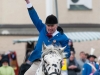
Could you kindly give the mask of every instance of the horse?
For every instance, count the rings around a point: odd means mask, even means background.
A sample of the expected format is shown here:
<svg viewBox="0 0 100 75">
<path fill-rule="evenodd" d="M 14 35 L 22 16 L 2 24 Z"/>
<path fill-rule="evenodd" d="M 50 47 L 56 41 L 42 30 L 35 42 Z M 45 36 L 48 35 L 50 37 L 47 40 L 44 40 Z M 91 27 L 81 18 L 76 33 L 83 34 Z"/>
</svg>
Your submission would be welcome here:
<svg viewBox="0 0 100 75">
<path fill-rule="evenodd" d="M 65 58 L 66 52 L 65 54 L 64 50 L 66 47 L 67 46 L 63 47 L 58 46 L 60 47 L 51 45 L 45 46 L 47 45 L 43 44 L 42 49 L 41 63 L 40 64 L 38 69 L 37 70 L 35 75 L 61 75 L 61 71 L 62 63 L 63 58 Z"/>
</svg>

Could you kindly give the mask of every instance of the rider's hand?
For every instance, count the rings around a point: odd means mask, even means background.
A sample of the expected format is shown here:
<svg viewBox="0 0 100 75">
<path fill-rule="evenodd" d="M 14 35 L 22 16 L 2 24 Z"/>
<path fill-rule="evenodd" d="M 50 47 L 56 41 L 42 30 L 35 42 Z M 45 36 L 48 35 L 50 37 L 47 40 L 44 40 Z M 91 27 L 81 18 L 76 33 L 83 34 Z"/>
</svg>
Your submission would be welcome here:
<svg viewBox="0 0 100 75">
<path fill-rule="evenodd" d="M 26 63 L 27 64 L 31 65 L 33 63 L 31 61 L 27 60 Z"/>
<path fill-rule="evenodd" d="M 30 2 L 30 0 L 25 0 L 28 5 Z"/>
</svg>

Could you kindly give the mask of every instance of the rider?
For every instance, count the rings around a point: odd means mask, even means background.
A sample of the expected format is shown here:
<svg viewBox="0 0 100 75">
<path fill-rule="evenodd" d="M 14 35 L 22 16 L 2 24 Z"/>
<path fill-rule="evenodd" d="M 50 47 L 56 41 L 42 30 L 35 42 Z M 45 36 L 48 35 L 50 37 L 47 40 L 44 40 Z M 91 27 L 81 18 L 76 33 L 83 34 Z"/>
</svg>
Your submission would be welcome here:
<svg viewBox="0 0 100 75">
<path fill-rule="evenodd" d="M 57 31 L 58 23 L 58 22 L 57 18 L 53 15 L 49 15 L 46 19 L 45 24 L 43 23 L 42 22 L 39 18 L 39 15 L 38 17 L 37 13 L 34 8 L 30 2 L 30 0 L 25 0 L 27 4 L 28 12 L 32 21 L 36 27 L 39 32 L 39 38 L 37 42 L 36 46 L 33 51 L 29 58 L 28 57 L 27 64 L 32 64 L 30 68 L 26 71 L 24 75 L 35 75 L 35 73 L 38 67 L 39 67 L 40 61 L 39 59 L 41 58 L 42 50 L 42 44 L 43 42 L 47 45 L 53 44 L 59 46 L 59 45 L 63 47 L 66 46 L 66 49 L 63 51 L 67 52 L 66 57 L 67 58 L 69 58 L 70 54 L 70 49 L 68 45 L 68 42 L 69 40 L 65 34 L 63 34 L 59 31 Z"/>
</svg>

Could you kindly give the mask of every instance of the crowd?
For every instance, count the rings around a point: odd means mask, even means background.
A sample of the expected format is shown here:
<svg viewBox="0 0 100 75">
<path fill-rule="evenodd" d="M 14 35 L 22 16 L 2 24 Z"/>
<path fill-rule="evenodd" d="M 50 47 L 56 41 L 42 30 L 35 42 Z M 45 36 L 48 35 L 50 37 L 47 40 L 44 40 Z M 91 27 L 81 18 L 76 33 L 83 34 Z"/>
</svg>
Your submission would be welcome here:
<svg viewBox="0 0 100 75">
<path fill-rule="evenodd" d="M 67 67 L 68 65 L 67 69 L 68 67 L 68 75 L 100 75 L 100 57 L 98 57 L 98 61 L 94 60 L 97 58 L 94 54 L 93 50 L 92 48 L 89 54 L 84 52 L 85 51 L 81 51 L 79 55 L 80 58 L 78 60 L 75 56 L 75 54 L 76 52 L 73 46 L 73 42 L 70 40 L 69 42 L 71 54 L 67 62 Z"/>
<path fill-rule="evenodd" d="M 86 53 L 83 51 L 82 50 L 79 54 L 79 59 L 77 59 L 75 55 L 77 51 L 75 49 L 73 45 L 73 43 L 71 39 L 70 38 L 68 45 L 70 46 L 70 50 L 71 54 L 69 58 L 68 57 L 66 64 L 67 62 L 67 72 L 66 70 L 67 74 L 65 75 L 100 75 L 100 57 L 98 57 L 97 62 L 95 59 L 97 58 L 92 52 L 92 55 L 90 51 L 90 53 Z M 17 59 L 16 52 L 12 51 L 8 52 L 10 53 L 2 54 L 0 54 L 0 75 L 24 75 L 25 72 L 29 69 L 30 65 L 28 64 L 26 65 L 25 63 L 26 61 L 20 66 L 20 70 L 18 65 L 17 63 Z M 28 53 L 28 58 L 29 56 L 29 55 L 32 53 Z M 26 59 L 27 58 L 26 60 L 28 59 L 26 55 Z"/>
<path fill-rule="evenodd" d="M 68 44 L 70 47 L 71 54 L 69 58 L 68 57 L 66 64 L 67 62 L 67 69 L 66 72 L 68 73 L 63 75 L 100 75 L 100 58 L 99 56 L 97 61 L 94 59 L 98 58 L 93 54 L 92 55 L 90 50 L 90 53 L 86 53 L 83 51 L 82 50 L 79 54 L 79 59 L 77 59 L 75 55 L 77 51 L 75 49 L 73 45 L 73 43 L 71 39 L 70 39 Z M 25 61 L 21 66 L 20 68 L 19 75 L 24 75 L 25 72 L 29 69 L 30 65 L 28 64 L 26 65 L 25 63 L 27 62 Z M 27 56 L 29 57 L 29 55 Z M 28 59 L 26 56 L 27 59 L 26 60 Z"/>
</svg>

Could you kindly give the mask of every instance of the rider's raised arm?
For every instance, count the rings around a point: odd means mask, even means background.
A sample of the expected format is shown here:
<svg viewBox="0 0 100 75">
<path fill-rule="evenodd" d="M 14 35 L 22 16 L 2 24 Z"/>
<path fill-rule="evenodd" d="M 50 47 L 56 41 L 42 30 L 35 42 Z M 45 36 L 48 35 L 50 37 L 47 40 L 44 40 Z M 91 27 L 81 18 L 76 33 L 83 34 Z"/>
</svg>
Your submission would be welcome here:
<svg viewBox="0 0 100 75">
<path fill-rule="evenodd" d="M 28 12 L 31 19 L 34 25 L 35 25 L 39 32 L 40 32 L 45 25 L 46 24 L 43 24 L 41 20 L 40 20 L 38 15 L 34 8 L 30 2 L 30 0 L 25 0 L 27 4 Z"/>
</svg>

